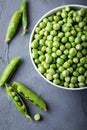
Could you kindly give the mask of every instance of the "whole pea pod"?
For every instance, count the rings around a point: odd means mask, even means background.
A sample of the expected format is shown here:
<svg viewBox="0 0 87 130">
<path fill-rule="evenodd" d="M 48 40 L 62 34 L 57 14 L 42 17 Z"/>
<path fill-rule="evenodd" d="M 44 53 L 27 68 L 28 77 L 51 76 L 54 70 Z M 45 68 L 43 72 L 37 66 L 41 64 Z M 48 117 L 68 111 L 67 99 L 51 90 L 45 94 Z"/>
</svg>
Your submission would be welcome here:
<svg viewBox="0 0 87 130">
<path fill-rule="evenodd" d="M 20 6 L 20 9 L 22 13 L 22 24 L 23 30 L 22 35 L 24 35 L 27 31 L 27 23 L 28 25 L 27 20 L 28 22 L 27 15 L 27 9 L 26 0 L 23 0 Z"/>
<path fill-rule="evenodd" d="M 26 107 L 22 99 L 19 95 L 19 94 L 15 92 L 13 88 L 8 84 L 5 84 L 6 88 L 6 91 L 8 95 L 12 100 L 17 110 L 21 113 L 27 118 L 31 120 L 31 118 L 27 111 Z"/>
<path fill-rule="evenodd" d="M 22 12 L 20 11 L 16 11 L 13 15 L 9 23 L 7 30 L 5 42 L 8 43 L 11 41 L 15 34 L 18 28 L 18 26 L 20 22 L 22 14 Z"/>
<path fill-rule="evenodd" d="M 48 110 L 46 108 L 46 104 L 39 96 L 29 89 L 24 86 L 24 85 L 18 82 L 13 82 L 12 87 L 21 95 L 28 100 L 33 104 L 42 110 L 44 111 Z"/>
<path fill-rule="evenodd" d="M 0 87 L 4 85 L 6 84 L 4 83 L 7 83 L 12 76 L 17 67 L 20 62 L 20 57 L 17 57 L 13 58 L 10 62 L 5 68 L 0 77 Z"/>
</svg>

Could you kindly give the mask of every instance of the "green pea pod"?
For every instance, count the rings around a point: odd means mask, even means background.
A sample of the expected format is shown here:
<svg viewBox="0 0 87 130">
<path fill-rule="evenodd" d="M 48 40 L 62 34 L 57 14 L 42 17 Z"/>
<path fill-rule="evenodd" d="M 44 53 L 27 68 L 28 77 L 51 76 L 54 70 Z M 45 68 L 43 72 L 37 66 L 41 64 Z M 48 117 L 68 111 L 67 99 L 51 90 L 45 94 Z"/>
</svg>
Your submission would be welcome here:
<svg viewBox="0 0 87 130">
<path fill-rule="evenodd" d="M 20 62 L 20 57 L 16 57 L 12 59 L 8 65 L 7 65 L 2 73 L 2 75 L 0 77 L 0 88 L 2 86 L 9 81 L 9 80 L 12 76 L 17 67 Z"/>
<path fill-rule="evenodd" d="M 11 41 L 15 34 L 18 28 L 18 26 L 20 22 L 22 14 L 22 12 L 20 11 L 16 11 L 13 15 L 10 21 L 8 26 L 6 36 L 6 40 L 5 38 L 6 43 L 9 43 Z"/>
<path fill-rule="evenodd" d="M 6 88 L 6 91 L 8 95 L 12 100 L 17 110 L 21 113 L 27 118 L 31 120 L 30 114 L 29 116 L 25 105 L 22 99 L 19 95 L 19 94 L 15 92 L 13 88 L 8 84 L 5 84 Z"/>
<path fill-rule="evenodd" d="M 22 13 L 22 24 L 23 30 L 22 35 L 24 35 L 27 31 L 27 20 L 28 22 L 27 17 L 27 11 L 26 0 L 23 0 L 20 6 L 20 9 Z"/>
<path fill-rule="evenodd" d="M 18 82 L 13 82 L 12 87 L 21 95 L 28 100 L 33 104 L 44 111 L 46 111 L 46 105 L 44 101 L 37 95 L 29 89 L 25 87 L 25 86 Z"/>
</svg>

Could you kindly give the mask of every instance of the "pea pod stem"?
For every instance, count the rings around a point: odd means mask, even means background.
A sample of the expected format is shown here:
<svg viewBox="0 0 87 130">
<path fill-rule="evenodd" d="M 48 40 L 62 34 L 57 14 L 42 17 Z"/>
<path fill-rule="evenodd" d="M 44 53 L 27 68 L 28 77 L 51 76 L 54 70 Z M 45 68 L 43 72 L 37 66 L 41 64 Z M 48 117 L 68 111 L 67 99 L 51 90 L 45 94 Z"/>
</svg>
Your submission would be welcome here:
<svg viewBox="0 0 87 130">
<path fill-rule="evenodd" d="M 5 84 L 6 88 L 6 91 L 8 95 L 12 100 L 17 110 L 21 113 L 27 118 L 31 120 L 33 119 L 31 118 L 30 115 L 29 116 L 25 105 L 22 99 L 17 92 L 15 92 L 13 88 L 8 84 Z M 14 92 L 15 95 L 13 95 Z M 19 102 L 20 104 L 21 105 L 18 104 Z M 15 99 L 15 97 L 16 97 L 16 98 Z"/>
<path fill-rule="evenodd" d="M 22 14 L 22 12 L 20 11 L 16 11 L 11 18 L 11 19 L 8 26 L 6 36 L 5 42 L 8 43 L 11 41 L 15 34 L 18 28 L 18 26 L 20 22 Z"/>
<path fill-rule="evenodd" d="M 7 83 L 12 76 L 17 67 L 20 62 L 20 57 L 14 57 L 10 62 L 5 68 L 2 73 L 0 77 L 0 87 L 5 85 L 5 83 Z"/>
<path fill-rule="evenodd" d="M 28 21 L 27 16 L 27 9 L 26 0 L 23 0 L 20 6 L 20 9 L 22 13 L 22 24 L 23 30 L 22 35 L 26 35 L 24 34 L 28 31 L 27 26 L 28 23 L 26 22 Z"/>
<path fill-rule="evenodd" d="M 40 109 L 44 111 L 48 110 L 46 108 L 46 103 L 36 94 L 28 88 L 27 88 L 22 84 L 18 82 L 13 82 L 12 87 L 21 95 L 29 101 Z"/>
</svg>

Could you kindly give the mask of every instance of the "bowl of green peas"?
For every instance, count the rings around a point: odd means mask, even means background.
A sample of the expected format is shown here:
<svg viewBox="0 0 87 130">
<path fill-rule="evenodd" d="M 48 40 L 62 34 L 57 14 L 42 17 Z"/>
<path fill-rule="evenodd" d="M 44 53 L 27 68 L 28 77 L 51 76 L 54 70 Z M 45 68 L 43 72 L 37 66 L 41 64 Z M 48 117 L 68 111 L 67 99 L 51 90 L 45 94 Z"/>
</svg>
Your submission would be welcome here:
<svg viewBox="0 0 87 130">
<path fill-rule="evenodd" d="M 32 62 L 36 70 L 44 80 L 48 82 L 54 86 L 65 89 L 72 90 L 81 90 L 87 88 L 87 39 L 87 7 L 82 5 L 66 5 L 55 8 L 48 12 L 43 16 L 41 18 L 36 24 L 32 31 L 30 38 L 29 45 L 29 51 L 31 59 Z"/>
</svg>

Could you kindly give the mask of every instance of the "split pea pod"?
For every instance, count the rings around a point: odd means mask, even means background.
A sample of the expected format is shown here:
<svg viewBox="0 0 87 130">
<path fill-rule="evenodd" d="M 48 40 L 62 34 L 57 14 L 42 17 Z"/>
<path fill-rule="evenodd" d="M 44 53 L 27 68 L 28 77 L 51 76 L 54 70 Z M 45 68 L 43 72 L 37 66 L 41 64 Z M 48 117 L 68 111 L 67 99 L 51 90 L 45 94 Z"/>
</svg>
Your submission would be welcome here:
<svg viewBox="0 0 87 130">
<path fill-rule="evenodd" d="M 20 9 L 22 13 L 22 24 L 23 30 L 22 35 L 24 35 L 27 31 L 27 23 L 28 25 L 27 20 L 28 22 L 27 17 L 27 9 L 26 0 L 23 0 L 20 6 Z"/>
<path fill-rule="evenodd" d="M 5 84 L 6 88 L 6 91 L 8 95 L 12 100 L 17 110 L 21 113 L 27 118 L 31 120 L 31 118 L 27 111 L 27 109 L 22 99 L 19 95 L 19 94 L 15 92 L 13 88 L 8 84 Z"/>
<path fill-rule="evenodd" d="M 22 12 L 20 11 L 16 11 L 11 18 L 11 19 L 8 26 L 6 36 L 5 42 L 8 43 L 11 41 L 15 34 L 18 28 L 18 26 L 20 22 L 22 14 Z"/>
<path fill-rule="evenodd" d="M 0 88 L 2 86 L 9 81 L 9 80 L 12 76 L 17 67 L 20 62 L 20 57 L 14 57 L 5 68 L 0 77 Z"/>
<path fill-rule="evenodd" d="M 13 82 L 12 87 L 21 95 L 28 100 L 33 104 L 39 108 L 44 111 L 46 111 L 46 103 L 36 94 L 28 88 L 27 88 L 22 84 L 18 82 Z"/>
</svg>

